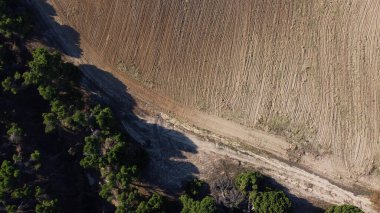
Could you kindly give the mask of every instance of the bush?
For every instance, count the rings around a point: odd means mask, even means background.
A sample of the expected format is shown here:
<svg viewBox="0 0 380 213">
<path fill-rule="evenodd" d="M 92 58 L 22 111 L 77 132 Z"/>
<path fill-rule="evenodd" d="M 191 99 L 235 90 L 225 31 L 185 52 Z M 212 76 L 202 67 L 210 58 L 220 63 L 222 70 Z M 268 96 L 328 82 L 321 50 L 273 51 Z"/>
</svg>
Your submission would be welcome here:
<svg viewBox="0 0 380 213">
<path fill-rule="evenodd" d="M 85 144 L 83 150 L 83 154 L 84 156 L 80 162 L 80 165 L 85 168 L 95 168 L 95 169 L 99 167 L 100 159 L 101 158 L 100 153 L 100 143 L 99 139 L 93 136 L 89 136 L 85 138 Z"/>
<path fill-rule="evenodd" d="M 108 165 L 118 165 L 123 164 L 123 158 L 124 160 L 126 154 L 125 152 L 127 148 L 127 143 L 123 140 L 122 139 L 122 135 L 118 134 L 111 137 L 106 138 L 105 142 L 103 142 L 102 147 L 106 152 L 105 153 L 102 160 L 102 163 Z"/>
<path fill-rule="evenodd" d="M 58 100 L 54 100 L 50 102 L 51 107 L 51 111 L 56 114 L 58 119 L 62 121 L 63 120 L 68 117 L 68 111 L 66 105 L 62 102 Z"/>
<path fill-rule="evenodd" d="M 57 94 L 57 90 L 53 87 L 49 85 L 48 86 L 44 86 L 40 85 L 38 88 L 39 93 L 43 98 L 44 99 L 50 101 L 56 98 L 58 93 Z"/>
<path fill-rule="evenodd" d="M 136 212 L 139 213 L 157 213 L 164 212 L 164 198 L 156 193 L 154 193 L 149 199 L 148 201 L 142 201 L 139 205 Z"/>
<path fill-rule="evenodd" d="M 120 170 L 116 174 L 116 179 L 118 184 L 118 188 L 122 189 L 123 190 L 128 189 L 130 184 L 132 183 L 132 181 L 135 177 L 137 168 L 134 166 L 128 167 L 122 166 Z"/>
<path fill-rule="evenodd" d="M 76 110 L 72 116 L 72 118 L 71 118 L 73 122 L 72 126 L 75 130 L 86 127 L 87 125 L 88 127 L 88 124 L 85 113 L 81 112 L 83 111 Z"/>
<path fill-rule="evenodd" d="M 17 90 L 12 86 L 13 82 L 13 81 L 12 77 L 8 77 L 4 79 L 1 83 L 4 91 L 9 91 L 13 94 L 17 94 Z"/>
<path fill-rule="evenodd" d="M 13 166 L 9 161 L 6 160 L 2 162 L 0 169 L 0 200 L 4 200 L 8 193 L 12 192 L 16 182 L 16 180 L 20 175 L 20 171 Z"/>
<path fill-rule="evenodd" d="M 30 187 L 26 186 L 24 186 L 24 187 L 16 189 L 11 193 L 11 198 L 14 199 L 21 199 L 25 198 L 23 199 L 30 197 L 32 195 L 32 191 Z"/>
<path fill-rule="evenodd" d="M 100 129 L 105 130 L 109 130 L 112 128 L 114 120 L 111 109 L 107 107 L 108 108 L 101 108 L 98 104 L 92 111 L 93 116 L 95 117 L 96 123 L 99 127 Z"/>
<path fill-rule="evenodd" d="M 45 133 L 51 133 L 56 130 L 56 128 L 58 121 L 54 113 L 44 113 L 42 114 L 43 118 L 43 123 L 45 126 Z"/>
<path fill-rule="evenodd" d="M 39 161 L 40 159 L 40 152 L 37 150 L 35 150 L 30 156 L 30 160 L 33 161 Z"/>
<path fill-rule="evenodd" d="M 109 202 L 111 202 L 113 198 L 113 196 L 112 191 L 115 186 L 115 177 L 112 173 L 105 178 L 105 183 L 103 184 L 101 184 L 101 189 L 98 195 Z"/>
<path fill-rule="evenodd" d="M 36 213 L 52 213 L 56 212 L 56 207 L 58 202 L 55 198 L 54 200 L 44 200 L 40 203 L 37 204 L 35 208 Z"/>
<path fill-rule="evenodd" d="M 20 142 L 22 138 L 23 134 L 23 130 L 15 123 L 11 123 L 11 125 L 7 132 L 7 133 L 9 137 L 10 141 L 15 142 Z"/>
<path fill-rule="evenodd" d="M 251 172 L 247 171 L 249 172 L 245 172 L 238 175 L 235 180 L 235 184 L 240 191 L 246 194 L 247 194 L 250 192 L 257 192 L 259 189 L 260 184 L 262 183 L 263 177 L 260 173 L 256 172 Z"/>
<path fill-rule="evenodd" d="M 47 85 L 51 84 L 53 80 L 57 81 L 60 77 L 62 71 L 60 70 L 62 62 L 61 60 L 61 56 L 58 52 L 50 53 L 45 49 L 41 48 L 37 48 L 37 49 L 33 51 L 32 56 L 33 54 L 33 60 L 29 62 L 30 71 L 23 73 L 24 83 L 26 85 Z"/>
<path fill-rule="evenodd" d="M 355 206 L 351 205 L 348 205 L 344 204 L 346 205 L 334 206 L 333 206 L 329 208 L 324 212 L 328 213 L 365 213 L 361 209 Z"/>
<path fill-rule="evenodd" d="M 187 183 L 185 189 L 185 193 L 193 198 L 195 198 L 199 193 L 202 187 L 205 183 L 205 182 L 200 180 L 196 178 Z"/>
<path fill-rule="evenodd" d="M 138 201 L 138 194 L 137 190 L 132 190 L 128 193 L 124 192 L 122 193 L 118 196 L 118 200 L 119 204 L 116 209 L 116 213 L 135 212 L 134 210 L 136 210 L 136 206 L 138 205 L 137 199 Z"/>
<path fill-rule="evenodd" d="M 285 213 L 290 211 L 292 204 L 288 197 L 286 196 L 284 192 L 280 191 L 271 191 L 267 192 L 261 192 L 256 195 L 254 195 L 250 198 L 254 201 L 253 203 L 253 207 L 256 213 Z"/>
<path fill-rule="evenodd" d="M 15 2 L 17 3 L 17 1 L 12 1 L 0 0 L 0 34 L 1 34 L 6 38 L 11 38 L 12 35 L 16 34 L 22 37 L 23 37 L 27 34 L 30 29 L 30 25 L 28 21 L 27 15 L 25 12 L 21 13 L 18 11 L 14 9 L 16 7 Z"/>
<path fill-rule="evenodd" d="M 216 212 L 216 207 L 215 202 L 211 197 L 207 196 L 200 201 L 196 201 L 187 195 L 182 195 L 179 199 L 183 206 L 181 213 L 212 213 Z"/>
</svg>

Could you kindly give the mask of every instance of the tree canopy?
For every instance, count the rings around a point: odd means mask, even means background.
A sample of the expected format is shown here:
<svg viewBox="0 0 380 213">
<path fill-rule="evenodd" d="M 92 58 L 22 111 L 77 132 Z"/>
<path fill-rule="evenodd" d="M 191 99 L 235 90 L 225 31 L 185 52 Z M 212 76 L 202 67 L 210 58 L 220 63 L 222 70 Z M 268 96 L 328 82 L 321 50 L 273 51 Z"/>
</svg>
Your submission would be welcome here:
<svg viewBox="0 0 380 213">
<path fill-rule="evenodd" d="M 346 205 L 333 206 L 329 208 L 324 212 L 328 213 L 365 213 L 361 209 L 355 206 L 351 205 L 350 205 L 344 204 Z"/>
<path fill-rule="evenodd" d="M 216 212 L 216 205 L 214 199 L 209 196 L 204 197 L 202 200 L 198 201 L 191 198 L 190 196 L 186 195 L 182 195 L 180 198 L 180 200 L 183 206 L 181 213 L 212 213 Z"/>
<path fill-rule="evenodd" d="M 240 190 L 245 193 L 253 192 L 257 192 L 259 189 L 259 187 L 263 179 L 263 177 L 260 173 L 247 171 L 248 172 L 244 172 L 238 175 L 235 180 L 235 183 L 239 190 Z"/>
<path fill-rule="evenodd" d="M 269 191 L 267 192 L 260 192 L 255 196 L 253 198 L 254 200 L 253 205 L 253 209 L 258 213 L 284 213 L 289 212 L 292 206 L 290 199 L 286 196 L 284 192 L 280 191 Z"/>
</svg>

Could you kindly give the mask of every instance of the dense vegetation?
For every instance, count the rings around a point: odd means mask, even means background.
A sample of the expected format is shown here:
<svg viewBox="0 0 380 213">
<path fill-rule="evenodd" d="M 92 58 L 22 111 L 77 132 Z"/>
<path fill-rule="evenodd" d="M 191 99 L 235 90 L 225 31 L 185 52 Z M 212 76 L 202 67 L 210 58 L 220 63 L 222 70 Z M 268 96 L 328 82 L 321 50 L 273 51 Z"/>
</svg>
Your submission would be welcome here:
<svg viewBox="0 0 380 213">
<path fill-rule="evenodd" d="M 109 202 L 88 209 L 101 208 L 107 211 L 115 207 L 115 212 L 157 212 L 163 209 L 165 202 L 163 198 L 157 194 L 148 197 L 140 195 L 131 183 L 138 179 L 139 162 L 144 163 L 145 156 L 143 150 L 137 146 L 131 146 L 109 107 L 104 107 L 89 99 L 84 98 L 86 91 L 80 87 L 81 74 L 78 68 L 71 64 L 63 61 L 59 52 L 50 52 L 45 49 L 38 48 L 30 55 L 24 45 L 28 30 L 27 11 L 18 1 L 2 0 L 0 3 L 1 17 L 0 29 L 2 45 L 0 46 L 1 66 L 1 94 L 0 98 L 1 116 L 1 139 L 0 200 L 5 211 L 11 212 L 20 211 L 53 212 L 57 210 L 64 211 L 68 203 L 84 203 L 82 199 L 103 199 Z M 71 173 L 66 173 L 65 169 L 55 169 L 54 158 L 59 158 L 63 167 L 72 169 Z M 87 182 L 91 179 L 95 183 L 89 184 L 83 183 L 77 190 L 73 178 Z M 93 195 L 89 198 L 83 195 L 94 189 L 99 192 L 99 198 Z M 69 198 L 69 193 L 79 192 L 81 196 L 80 200 L 73 201 L 78 198 Z M 78 205 L 76 211 L 86 211 L 86 206 Z"/>
<path fill-rule="evenodd" d="M 181 195 L 179 199 L 182 205 L 182 208 L 181 213 L 197 213 L 206 212 L 213 213 L 217 211 L 217 207 L 215 202 L 212 197 L 201 192 L 203 187 L 207 184 L 205 182 L 198 179 L 194 179 L 186 183 L 185 190 L 185 194 Z"/>
<path fill-rule="evenodd" d="M 1 84 L 0 99 L 0 212 L 7 212 L 121 212 L 156 213 L 168 211 L 169 201 L 158 193 L 141 194 L 135 183 L 140 180 L 140 173 L 147 158 L 143 149 L 129 140 L 110 108 L 95 101 L 81 85 L 81 73 L 77 67 L 63 61 L 60 52 L 37 48 L 30 53 L 24 46 L 31 28 L 30 16 L 26 7 L 22 6 L 21 1 L 9 0 L 0 0 L 0 79 Z M 288 212 L 292 210 L 292 203 L 284 192 L 267 188 L 263 182 L 264 176 L 257 172 L 246 172 L 237 176 L 234 186 L 243 193 L 248 203 L 248 209 L 257 212 Z M 208 183 L 195 179 L 187 183 L 183 194 L 178 198 L 180 205 L 176 210 L 186 213 L 213 213 L 220 209 L 214 199 L 207 193 L 201 193 L 202 189 Z M 326 212 L 361 212 L 356 207 L 348 206 L 330 207 Z"/>
<path fill-rule="evenodd" d="M 333 206 L 327 209 L 326 212 L 327 213 L 365 213 L 362 210 L 355 206 L 351 205 L 341 205 L 339 206 Z"/>
<path fill-rule="evenodd" d="M 264 176 L 257 172 L 245 172 L 240 174 L 236 178 L 235 183 L 238 189 L 242 191 L 248 198 L 248 209 L 254 210 L 254 212 L 263 213 L 281 213 L 290 212 L 292 209 L 292 204 L 290 200 L 283 191 L 272 190 L 271 188 L 265 186 L 263 182 L 264 180 Z"/>
</svg>

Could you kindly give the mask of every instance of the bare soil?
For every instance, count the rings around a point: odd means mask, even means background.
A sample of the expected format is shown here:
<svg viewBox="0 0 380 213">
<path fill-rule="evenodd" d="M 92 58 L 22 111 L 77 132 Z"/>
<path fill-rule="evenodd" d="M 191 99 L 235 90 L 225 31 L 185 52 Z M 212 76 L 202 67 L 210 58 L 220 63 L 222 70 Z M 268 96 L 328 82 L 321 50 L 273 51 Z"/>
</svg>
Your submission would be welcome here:
<svg viewBox="0 0 380 213">
<path fill-rule="evenodd" d="M 168 1 L 68 0 L 62 1 L 50 0 L 33 2 L 67 54 L 81 67 L 89 81 L 94 83 L 113 100 L 117 100 L 121 114 L 129 118 L 121 108 L 131 106 L 130 97 L 125 96 L 126 91 L 136 101 L 133 111 L 141 116 L 125 122 L 126 129 L 138 141 L 163 148 L 155 152 L 157 161 L 166 170 L 174 185 L 184 178 L 180 174 L 188 175 L 187 171 L 205 178 L 209 177 L 215 162 L 225 159 L 234 159 L 261 170 L 288 188 L 290 192 L 302 197 L 320 200 L 330 203 L 352 203 L 369 212 L 375 212 L 368 196 L 359 195 L 363 189 L 379 189 L 379 178 L 376 174 L 380 148 L 379 144 L 380 100 L 379 72 L 380 64 L 376 59 L 380 57 L 378 2 L 370 1 L 241 1 L 233 4 L 229 1 Z M 162 155 L 184 142 L 195 150 L 182 149 L 169 160 L 184 163 L 173 171 Z M 170 130 L 168 134 L 159 134 L 161 125 Z M 113 75 L 101 75 L 96 69 L 106 70 Z M 165 135 L 164 140 L 151 138 L 158 135 Z M 112 83 L 117 78 L 125 87 Z M 157 177 L 157 181 L 165 182 L 169 178 Z M 181 132 L 186 138 L 180 137 L 174 132 Z M 160 146 L 159 141 L 170 141 Z M 183 166 L 193 164 L 196 168 Z M 67 28 L 65 23 L 75 29 Z"/>
<path fill-rule="evenodd" d="M 321 154 L 333 154 L 333 166 L 341 167 L 355 175 L 367 174 L 373 169 L 375 157 L 380 151 L 380 88 L 379 84 L 380 32 L 379 1 L 336 0 L 332 1 L 319 0 L 310 2 L 302 0 L 284 1 L 241 1 L 233 3 L 229 0 L 210 1 L 196 0 L 129 1 L 111 0 L 50 0 L 59 18 L 80 33 L 80 42 L 88 44 L 112 70 L 119 70 L 124 78 L 134 79 L 147 88 L 188 107 L 231 120 L 248 127 L 261 128 L 286 137 L 289 141 L 309 148 Z"/>
</svg>

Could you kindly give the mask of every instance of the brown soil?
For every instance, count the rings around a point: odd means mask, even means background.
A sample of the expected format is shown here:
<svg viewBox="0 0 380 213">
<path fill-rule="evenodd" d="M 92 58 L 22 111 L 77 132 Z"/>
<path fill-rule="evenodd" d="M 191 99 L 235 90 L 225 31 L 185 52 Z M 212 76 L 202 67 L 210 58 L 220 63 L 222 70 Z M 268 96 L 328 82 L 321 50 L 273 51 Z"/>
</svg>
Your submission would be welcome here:
<svg viewBox="0 0 380 213">
<path fill-rule="evenodd" d="M 196 108 L 213 115 L 229 119 L 249 127 L 262 127 L 286 136 L 290 141 L 311 147 L 323 154 L 328 152 L 338 157 L 337 164 L 355 174 L 367 174 L 372 168 L 375 154 L 380 152 L 380 115 L 379 52 L 380 18 L 378 12 L 380 3 L 376 1 L 317 0 L 312 2 L 303 0 L 285 1 L 241 1 L 232 4 L 230 0 L 209 1 L 199 0 L 140 1 L 100 0 L 51 0 L 60 19 L 80 33 L 81 42 L 89 44 L 110 67 L 125 72 L 126 78 L 133 78 L 149 88 L 187 107 Z"/>
</svg>

